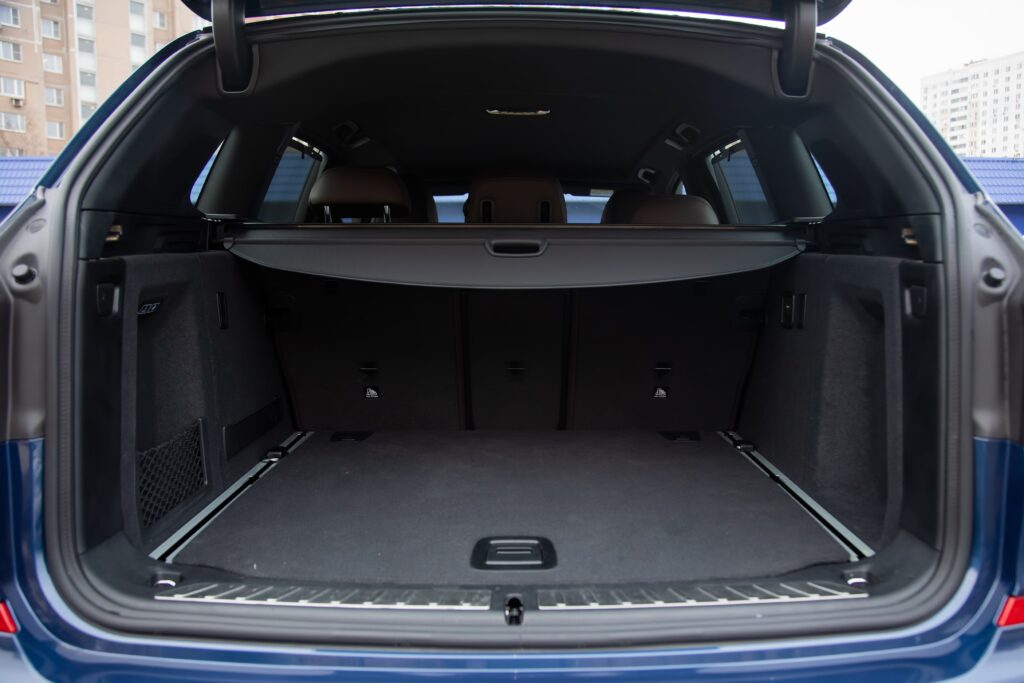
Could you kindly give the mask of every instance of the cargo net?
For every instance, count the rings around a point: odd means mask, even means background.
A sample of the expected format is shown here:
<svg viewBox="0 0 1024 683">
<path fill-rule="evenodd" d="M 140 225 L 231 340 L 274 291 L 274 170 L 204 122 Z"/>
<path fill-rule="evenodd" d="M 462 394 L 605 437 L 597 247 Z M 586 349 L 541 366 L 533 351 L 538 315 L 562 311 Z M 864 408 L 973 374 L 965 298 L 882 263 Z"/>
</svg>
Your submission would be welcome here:
<svg viewBox="0 0 1024 683">
<path fill-rule="evenodd" d="M 201 441 L 202 435 L 202 421 L 198 420 L 190 426 L 169 440 L 153 448 L 137 453 L 137 488 L 140 519 L 143 528 L 149 528 L 169 512 L 188 499 L 205 486 L 206 480 Z"/>
</svg>

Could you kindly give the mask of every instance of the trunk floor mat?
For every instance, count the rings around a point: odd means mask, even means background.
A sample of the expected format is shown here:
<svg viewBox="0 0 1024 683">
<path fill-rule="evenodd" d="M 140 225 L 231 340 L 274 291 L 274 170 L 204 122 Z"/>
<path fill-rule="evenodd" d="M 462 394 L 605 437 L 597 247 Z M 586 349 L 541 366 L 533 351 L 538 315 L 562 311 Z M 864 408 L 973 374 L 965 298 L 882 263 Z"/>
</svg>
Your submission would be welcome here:
<svg viewBox="0 0 1024 683">
<path fill-rule="evenodd" d="M 318 432 L 228 506 L 178 553 L 174 563 L 211 566 L 254 577 L 320 581 L 479 586 L 505 584 L 538 585 L 705 580 L 771 576 L 814 564 L 849 561 L 848 552 L 774 482 L 714 433 L 703 433 L 699 441 L 669 440 L 654 432 L 628 431 L 404 432 L 377 432 L 362 441 L 332 441 L 330 432 Z M 480 538 L 505 535 L 541 536 L 553 541 L 559 564 L 551 569 L 508 571 L 481 570 L 470 567 L 470 554 Z"/>
</svg>

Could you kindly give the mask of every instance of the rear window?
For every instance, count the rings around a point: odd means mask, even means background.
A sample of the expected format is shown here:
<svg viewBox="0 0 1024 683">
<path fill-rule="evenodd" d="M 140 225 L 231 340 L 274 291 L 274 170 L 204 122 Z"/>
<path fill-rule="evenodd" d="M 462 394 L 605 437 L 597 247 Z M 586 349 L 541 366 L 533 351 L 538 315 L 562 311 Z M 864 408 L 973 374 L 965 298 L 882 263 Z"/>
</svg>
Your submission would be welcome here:
<svg viewBox="0 0 1024 683">
<path fill-rule="evenodd" d="M 567 214 L 567 222 L 581 224 L 597 224 L 601 222 L 601 215 L 610 195 L 609 191 L 594 190 L 590 195 L 565 194 Z M 439 223 L 464 223 L 465 219 L 463 207 L 469 195 L 464 193 L 456 195 L 434 195 Z"/>
<path fill-rule="evenodd" d="M 712 153 L 707 159 L 716 183 L 727 207 L 731 207 L 735 222 L 742 224 L 764 224 L 774 222 L 777 218 L 774 211 L 769 203 L 751 158 L 741 141 L 737 140 Z"/>
</svg>

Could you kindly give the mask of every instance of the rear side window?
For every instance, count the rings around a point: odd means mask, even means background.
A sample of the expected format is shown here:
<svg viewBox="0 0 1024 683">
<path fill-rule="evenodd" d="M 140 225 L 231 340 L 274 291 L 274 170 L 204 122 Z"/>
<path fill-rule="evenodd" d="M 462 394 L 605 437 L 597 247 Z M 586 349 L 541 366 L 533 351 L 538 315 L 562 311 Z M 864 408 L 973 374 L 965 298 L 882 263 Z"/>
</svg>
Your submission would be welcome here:
<svg viewBox="0 0 1024 683">
<path fill-rule="evenodd" d="M 190 200 L 193 205 L 196 205 L 200 196 L 210 171 L 221 147 L 219 144 L 196 178 L 190 190 Z"/>
<path fill-rule="evenodd" d="M 812 159 L 826 192 L 833 207 L 835 207 L 837 200 L 837 195 L 833 186 L 822 167 L 816 158 L 812 154 Z"/>
<path fill-rule="evenodd" d="M 741 141 L 737 140 L 712 153 L 708 159 L 709 166 L 726 206 L 731 208 L 734 221 L 741 224 L 764 224 L 774 222 L 777 218 L 767 198 L 751 158 Z"/>
<path fill-rule="evenodd" d="M 283 153 L 272 178 L 257 217 L 261 222 L 278 223 L 288 223 L 299 220 L 300 204 L 303 208 L 308 191 L 308 183 L 313 170 L 320 160 L 319 155 L 310 149 L 300 149 L 289 146 Z"/>
</svg>

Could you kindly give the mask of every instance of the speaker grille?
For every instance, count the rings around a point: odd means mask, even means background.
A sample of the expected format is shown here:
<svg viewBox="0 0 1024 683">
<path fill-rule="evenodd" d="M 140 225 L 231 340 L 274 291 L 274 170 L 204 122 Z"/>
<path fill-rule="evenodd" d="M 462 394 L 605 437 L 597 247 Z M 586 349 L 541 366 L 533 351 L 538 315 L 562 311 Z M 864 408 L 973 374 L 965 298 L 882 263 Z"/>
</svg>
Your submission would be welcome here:
<svg viewBox="0 0 1024 683">
<path fill-rule="evenodd" d="M 207 482 L 202 445 L 202 420 L 200 419 L 167 441 L 153 448 L 137 453 L 136 478 L 140 522 L 144 529 L 151 527 L 168 513 L 202 489 Z"/>
</svg>

